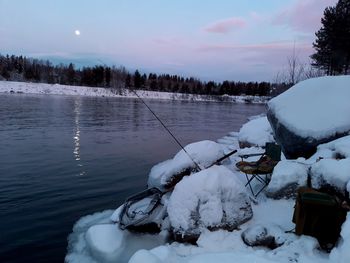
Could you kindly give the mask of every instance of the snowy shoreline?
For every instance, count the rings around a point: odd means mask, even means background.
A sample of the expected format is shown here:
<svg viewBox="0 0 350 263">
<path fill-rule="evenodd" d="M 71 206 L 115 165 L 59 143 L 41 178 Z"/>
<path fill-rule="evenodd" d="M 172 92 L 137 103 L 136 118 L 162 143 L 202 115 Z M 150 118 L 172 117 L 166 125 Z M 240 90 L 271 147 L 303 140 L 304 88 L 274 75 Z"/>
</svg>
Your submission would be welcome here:
<svg viewBox="0 0 350 263">
<path fill-rule="evenodd" d="M 56 84 L 35 83 L 25 82 L 0 81 L 0 93 L 10 94 L 14 93 L 21 94 L 32 94 L 55 95 L 83 96 L 98 97 L 125 98 L 137 98 L 134 93 L 126 89 L 119 89 L 95 87 L 77 86 L 72 86 Z M 271 97 L 247 96 L 234 96 L 224 95 L 220 96 L 212 95 L 185 94 L 179 93 L 162 92 L 141 90 L 136 90 L 137 94 L 142 98 L 149 99 L 176 100 L 187 101 L 205 101 L 220 102 L 243 103 L 265 104 Z"/>
<path fill-rule="evenodd" d="M 310 187 L 308 180 L 314 189 L 320 189 L 325 185 L 329 185 L 340 193 L 350 192 L 350 130 L 346 136 L 322 142 L 317 146 L 313 155 L 307 158 L 288 159 L 282 154 L 281 159 L 273 170 L 270 180 L 265 190 L 255 200 L 246 198 L 250 194 L 245 175 L 236 165 L 241 160 L 241 156 L 253 153 L 264 153 L 264 144 L 278 141 L 267 116 L 253 116 L 238 132 L 232 132 L 215 142 L 203 141 L 189 144 L 185 148 L 191 159 L 181 150 L 172 159 L 166 160 L 154 166 L 150 171 L 148 177 L 148 189 L 157 189 L 163 193 L 154 214 L 150 214 L 142 224 L 155 223 L 159 228 L 159 234 L 152 235 L 133 232 L 119 226 L 125 225 L 125 206 L 128 211 L 127 218 L 137 226 L 155 199 L 148 196 L 130 205 L 122 205 L 114 211 L 110 210 L 86 216 L 78 220 L 68 238 L 68 251 L 65 259 L 66 263 L 91 262 L 116 262 L 143 263 L 178 262 L 185 263 L 240 262 L 244 263 L 253 262 L 259 263 L 278 262 L 286 263 L 295 262 L 348 263 L 350 258 L 350 212 L 343 205 L 350 203 L 347 198 L 339 199 L 342 203 L 343 221 L 338 233 L 337 242 L 327 243 L 329 253 L 325 252 L 314 231 L 310 236 L 290 232 L 296 226 L 292 220 L 294 212 L 295 198 L 299 187 Z M 335 127 L 328 123 L 338 115 L 343 115 L 349 111 L 344 100 L 340 108 L 330 104 L 327 124 L 335 131 L 344 127 L 343 122 L 339 122 Z M 302 87 L 302 94 L 297 94 L 296 99 L 301 98 L 314 86 L 318 89 L 309 95 L 309 99 L 324 87 L 318 83 L 328 82 L 328 78 L 320 78 L 312 81 L 305 81 Z M 305 111 L 312 115 L 311 126 L 323 120 L 319 114 L 324 104 L 305 104 Z M 220 165 L 208 166 L 215 159 L 234 150 L 238 150 Z M 340 97 L 347 97 L 347 89 L 340 88 L 334 97 L 328 96 L 331 101 L 338 102 Z M 199 167 L 207 167 L 188 174 L 182 172 L 194 166 L 193 159 L 197 161 Z M 283 116 L 286 120 L 294 112 L 299 110 L 300 105 L 294 103 L 293 107 Z M 252 182 L 251 192 L 261 189 L 261 181 L 256 180 Z M 341 87 L 346 87 L 340 77 L 333 77 L 331 81 Z M 277 110 L 284 109 L 286 103 L 279 104 L 278 100 L 274 99 L 274 105 Z M 306 114 L 297 118 L 295 122 L 305 123 Z M 330 216 L 327 228 L 337 227 Z M 186 243 L 185 237 L 196 238 L 194 244 Z M 284 96 L 290 96 L 301 87 L 294 86 L 294 91 Z M 247 161 L 256 161 L 258 157 L 251 156 Z M 273 240 L 273 248 L 264 242 Z M 318 131 L 310 130 L 309 138 Z M 350 77 L 345 82 L 350 83 Z M 232 230 L 230 224 L 235 226 Z"/>
</svg>

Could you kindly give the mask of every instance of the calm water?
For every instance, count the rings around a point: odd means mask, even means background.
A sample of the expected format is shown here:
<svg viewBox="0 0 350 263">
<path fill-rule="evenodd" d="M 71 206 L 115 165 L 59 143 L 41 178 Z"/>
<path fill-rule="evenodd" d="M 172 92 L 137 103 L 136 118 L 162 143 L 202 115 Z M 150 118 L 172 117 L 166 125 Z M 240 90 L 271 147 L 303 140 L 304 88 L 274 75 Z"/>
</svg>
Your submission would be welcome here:
<svg viewBox="0 0 350 263">
<path fill-rule="evenodd" d="M 82 216 L 103 210 L 116 208 L 129 195 L 145 188 L 148 172 L 153 165 L 174 155 L 180 149 L 140 101 L 132 99 L 86 98 L 57 96 L 0 95 L 0 262 L 63 262 L 67 246 L 67 238 L 75 222 Z M 164 101 L 149 100 L 148 103 L 184 145 L 196 141 L 206 139 L 217 139 L 232 131 L 238 130 L 248 117 L 266 111 L 263 105 L 254 105 L 219 103 Z"/>
</svg>

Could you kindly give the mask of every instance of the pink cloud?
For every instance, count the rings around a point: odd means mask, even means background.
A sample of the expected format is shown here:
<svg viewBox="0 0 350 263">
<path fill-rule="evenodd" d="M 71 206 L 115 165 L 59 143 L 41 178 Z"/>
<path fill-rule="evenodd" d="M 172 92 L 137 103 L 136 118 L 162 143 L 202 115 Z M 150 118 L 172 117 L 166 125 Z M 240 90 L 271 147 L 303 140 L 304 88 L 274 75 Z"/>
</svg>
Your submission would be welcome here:
<svg viewBox="0 0 350 263">
<path fill-rule="evenodd" d="M 233 62 L 241 67 L 245 65 L 249 67 L 253 65 L 255 69 L 257 65 L 267 65 L 277 73 L 287 62 L 287 58 L 293 54 L 294 43 L 290 41 L 281 41 L 279 42 L 260 43 L 252 44 L 244 44 L 210 45 L 203 45 L 198 48 L 197 49 L 202 57 L 209 57 L 214 56 L 218 60 L 225 60 L 227 57 L 236 62 Z M 296 46 L 296 54 L 302 63 L 306 63 L 309 61 L 309 57 L 313 52 L 312 45 L 307 43 L 301 43 Z"/>
<path fill-rule="evenodd" d="M 257 51 L 255 52 L 261 51 L 265 51 L 269 50 L 276 51 L 292 51 L 293 49 L 294 44 L 293 42 L 285 41 L 282 41 L 278 42 L 274 42 L 258 44 L 252 44 L 244 45 L 240 44 L 236 45 L 233 44 L 229 45 L 203 45 L 196 49 L 199 51 L 208 52 L 212 51 L 216 52 L 219 51 L 236 50 Z M 313 50 L 310 44 L 299 44 L 296 48 L 301 51 L 305 51 L 309 52 Z"/>
<path fill-rule="evenodd" d="M 286 9 L 281 11 L 271 20 L 274 25 L 287 25 L 296 30 L 302 32 L 309 33 L 313 33 L 320 28 L 321 24 L 321 19 L 323 15 L 324 10 L 326 7 L 335 5 L 338 0 L 297 0 L 293 5 Z"/>
<path fill-rule="evenodd" d="M 237 17 L 234 17 L 226 19 L 217 21 L 205 27 L 204 29 L 206 32 L 215 33 L 225 34 L 229 32 L 233 29 L 242 28 L 246 26 L 246 22 L 244 19 Z"/>
</svg>

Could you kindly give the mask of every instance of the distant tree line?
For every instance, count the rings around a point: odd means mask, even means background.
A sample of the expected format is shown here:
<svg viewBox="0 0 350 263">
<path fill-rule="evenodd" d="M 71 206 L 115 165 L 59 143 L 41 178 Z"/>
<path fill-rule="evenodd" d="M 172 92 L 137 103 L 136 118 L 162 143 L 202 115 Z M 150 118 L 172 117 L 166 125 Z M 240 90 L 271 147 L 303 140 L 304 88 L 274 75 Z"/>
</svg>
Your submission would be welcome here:
<svg viewBox="0 0 350 263">
<path fill-rule="evenodd" d="M 221 84 L 213 81 L 204 82 L 198 79 L 192 77 L 186 78 L 176 75 L 150 73 L 148 75 L 140 73 L 138 69 L 132 74 L 123 67 L 113 67 L 98 65 L 99 66 L 77 68 L 71 63 L 67 65 L 64 64 L 54 65 L 49 61 L 30 58 L 24 56 L 6 55 L 0 55 L 0 79 L 12 81 L 22 81 L 39 82 L 44 83 L 82 86 L 103 87 L 115 89 L 117 91 L 125 88 L 130 89 L 140 89 L 154 91 L 183 93 L 188 94 L 215 95 L 249 95 L 266 96 L 270 94 L 272 88 L 276 88 L 270 83 L 266 82 L 245 82 L 223 81 Z"/>
</svg>

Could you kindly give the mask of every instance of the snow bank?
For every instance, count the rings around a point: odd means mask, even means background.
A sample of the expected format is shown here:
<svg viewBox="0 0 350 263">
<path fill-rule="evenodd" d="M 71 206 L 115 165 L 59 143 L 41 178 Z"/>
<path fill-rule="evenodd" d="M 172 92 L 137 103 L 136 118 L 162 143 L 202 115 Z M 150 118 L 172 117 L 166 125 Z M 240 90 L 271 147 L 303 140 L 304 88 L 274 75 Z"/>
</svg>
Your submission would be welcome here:
<svg viewBox="0 0 350 263">
<path fill-rule="evenodd" d="M 295 133 L 305 138 L 309 137 L 318 139 L 335 135 L 337 133 L 343 133 L 350 130 L 350 105 L 349 101 L 350 95 L 350 76 L 343 76 L 331 77 L 327 76 L 318 78 L 310 79 L 300 82 L 285 92 L 269 101 L 268 105 L 269 109 L 273 111 L 275 115 L 280 121 L 284 125 Z"/>
<path fill-rule="evenodd" d="M 0 81 L 0 93 L 14 93 L 37 94 L 63 95 L 85 96 L 102 97 L 121 97 L 116 94 L 110 89 L 93 87 L 79 86 L 74 86 L 54 84 L 35 83 L 23 82 L 16 82 Z"/>
<path fill-rule="evenodd" d="M 339 160 L 331 159 L 323 159 L 311 166 L 311 179 L 313 187 L 318 188 L 326 184 L 330 184 L 330 185 L 334 186 L 343 192 L 346 190 L 346 186 L 350 179 L 350 158 L 346 159 Z"/>
<path fill-rule="evenodd" d="M 316 188 L 329 184 L 337 188 L 341 193 L 348 189 L 349 192 L 350 188 L 350 166 L 350 136 L 345 136 L 338 139 L 329 142 L 324 144 L 320 144 L 317 148 L 317 152 L 305 162 L 309 164 L 311 168 L 310 173 L 312 186 Z"/>
<path fill-rule="evenodd" d="M 341 236 L 342 240 L 341 240 L 339 245 L 331 251 L 330 257 L 330 261 L 340 263 L 348 263 L 350 260 L 350 249 L 349 251 L 350 245 L 350 213 L 347 213 L 347 218 L 345 222 L 342 227 L 341 234 Z"/>
<path fill-rule="evenodd" d="M 174 190 L 170 198 L 167 210 L 171 225 L 174 229 L 174 232 L 187 235 L 198 235 L 206 228 L 220 228 L 233 229 L 250 219 L 252 216 L 252 212 L 248 195 L 244 186 L 235 176 L 230 170 L 222 166 L 214 166 L 208 169 L 192 175 L 184 179 L 176 185 Z"/>
<path fill-rule="evenodd" d="M 270 181 L 266 189 L 266 195 L 270 197 L 278 199 L 282 198 L 295 196 L 297 189 L 302 186 L 306 186 L 307 182 L 309 166 L 301 162 L 296 161 L 292 160 L 281 160 L 275 167 Z"/>
<path fill-rule="evenodd" d="M 163 205 L 167 207 L 168 217 L 164 222 L 160 235 L 147 235 L 131 233 L 127 231 L 122 232 L 111 222 L 117 222 L 120 210 L 104 212 L 85 217 L 77 222 L 69 239 L 68 253 L 66 259 L 66 263 L 85 262 L 128 262 L 135 263 L 184 262 L 280 262 L 284 263 L 297 262 L 309 263 L 314 262 L 326 263 L 349 262 L 350 231 L 349 214 L 346 221 L 343 225 L 339 244 L 332 251 L 330 255 L 322 252 L 316 239 L 308 236 L 298 236 L 285 232 L 296 227 L 292 222 L 295 200 L 271 200 L 262 195 L 258 197 L 258 202 L 251 204 L 244 186 L 246 180 L 242 174 L 232 171 L 234 167 L 231 163 L 224 166 L 215 166 L 184 178 L 175 187 L 173 192 L 168 192 Z M 329 183 L 341 189 L 350 189 L 350 135 L 318 146 L 316 154 L 309 159 L 283 160 L 275 168 L 267 191 L 284 191 L 289 184 L 305 185 L 309 168 L 313 186 L 318 187 L 325 183 Z M 201 166 L 207 166 L 222 156 L 226 146 L 234 145 L 237 133 L 232 133 L 230 137 L 221 138 L 220 145 L 209 140 L 188 145 L 186 149 Z M 189 167 L 194 169 L 194 164 L 184 152 L 180 151 L 174 158 L 154 166 L 149 176 L 149 185 L 163 187 L 173 175 Z M 248 240 L 253 242 L 262 234 L 274 237 L 280 247 L 270 250 L 263 246 L 251 247 L 244 243 L 241 236 L 245 231 Z M 195 234 L 198 239 L 196 246 L 174 242 L 166 245 L 169 228 L 182 235 Z M 253 118 L 249 131 L 256 131 L 259 127 L 267 133 L 265 117 Z M 262 147 L 252 147 L 239 150 L 237 154 L 231 157 L 231 161 L 238 159 L 238 155 L 261 151 Z M 242 213 L 246 216 L 238 229 L 231 231 L 236 222 Z M 248 137 L 260 142 L 266 139 L 256 139 L 260 134 L 255 135 L 251 133 Z M 249 134 L 242 128 L 242 134 Z M 217 227 L 223 228 L 216 231 Z M 253 213 L 253 217 L 247 221 Z"/>
<path fill-rule="evenodd" d="M 350 158 L 350 136 L 345 136 L 343 137 L 335 140 L 328 143 L 319 145 L 317 150 L 318 156 L 318 157 L 329 158 L 333 157 L 334 158 Z"/>
<path fill-rule="evenodd" d="M 213 164 L 217 160 L 223 156 L 224 156 L 224 152 L 223 147 L 219 144 L 212 141 L 204 140 L 206 141 L 202 141 L 190 144 L 185 147 L 186 153 L 182 150 L 175 155 L 173 159 L 166 161 L 156 165 L 151 169 L 148 180 L 148 188 L 155 187 L 161 190 L 165 190 L 174 185 L 171 182 L 181 180 L 182 176 L 181 173 L 187 170 L 195 170 L 196 167 L 192 159 L 203 168 L 205 168 Z M 181 178 L 175 178 L 180 176 Z M 189 154 L 191 158 L 188 155 Z"/>
<path fill-rule="evenodd" d="M 126 89 L 99 88 L 97 87 L 73 86 L 54 84 L 20 82 L 0 81 L 0 93 L 16 93 L 39 94 L 64 95 L 84 96 L 103 97 L 125 97 L 136 98 L 136 95 L 132 92 Z M 166 92 L 161 92 L 141 90 L 137 90 L 137 94 L 142 98 L 157 99 L 173 100 L 196 101 L 220 101 L 242 103 L 250 102 L 248 103 L 266 103 L 271 97 L 249 96 L 213 96 L 193 94 L 174 93 Z"/>
<path fill-rule="evenodd" d="M 107 262 L 115 260 L 117 258 L 119 258 L 123 251 L 125 246 L 125 238 L 126 232 L 119 229 L 117 225 L 113 224 L 103 224 L 99 225 L 94 225 L 89 228 L 86 234 L 86 240 L 92 254 L 97 261 Z"/>
<path fill-rule="evenodd" d="M 238 138 L 240 143 L 244 145 L 249 144 L 247 145 L 258 146 L 265 146 L 266 142 L 274 142 L 273 133 L 269 122 L 266 116 L 263 117 L 255 118 L 243 125 L 238 134 Z"/>
<path fill-rule="evenodd" d="M 203 263 L 224 262 L 262 262 L 260 263 L 271 262 L 285 263 L 296 262 L 311 263 L 318 262 L 323 263 L 336 262 L 338 261 L 330 261 L 327 255 L 318 250 L 317 240 L 313 238 L 304 236 L 298 237 L 292 234 L 284 233 L 284 231 L 292 229 L 294 225 L 291 221 L 293 210 L 294 202 L 286 200 L 266 200 L 257 205 L 253 205 L 254 217 L 246 223 L 240 226 L 240 230 L 231 232 L 223 230 L 213 231 L 204 230 L 197 242 L 197 246 L 191 245 L 185 245 L 175 242 L 171 244 L 160 246 L 150 250 L 140 250 L 133 255 L 129 262 L 132 263 L 141 263 L 178 262 L 187 263 L 199 262 Z M 283 245 L 276 249 L 272 250 L 260 247 L 253 248 L 244 244 L 241 238 L 242 232 L 248 228 L 258 224 L 269 227 L 275 236 L 279 236 L 283 242 Z"/>
<path fill-rule="evenodd" d="M 151 249 L 165 243 L 167 238 L 167 234 L 162 232 L 158 235 L 140 234 L 135 234 L 128 231 L 123 231 L 119 230 L 117 225 L 113 224 L 110 218 L 113 213 L 112 209 L 111 210 L 86 216 L 77 221 L 73 228 L 73 232 L 68 236 L 68 252 L 65 259 L 65 262 L 70 263 L 89 263 L 104 262 L 108 263 L 113 262 L 128 262 L 129 258 L 137 251 L 141 249 Z"/>
</svg>

